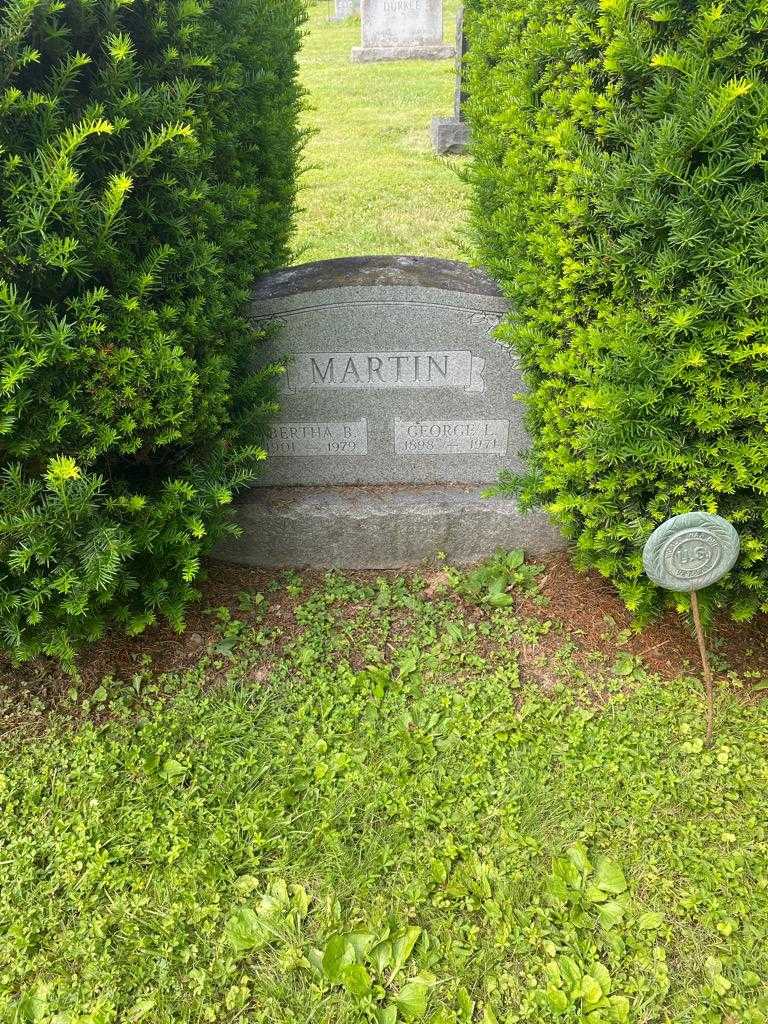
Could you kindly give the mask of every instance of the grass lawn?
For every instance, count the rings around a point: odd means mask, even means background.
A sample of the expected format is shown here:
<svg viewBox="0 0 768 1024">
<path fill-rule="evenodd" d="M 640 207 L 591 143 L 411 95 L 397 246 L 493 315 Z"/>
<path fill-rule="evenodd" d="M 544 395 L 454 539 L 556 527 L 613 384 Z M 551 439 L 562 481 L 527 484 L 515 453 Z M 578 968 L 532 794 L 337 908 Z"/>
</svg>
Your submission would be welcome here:
<svg viewBox="0 0 768 1024">
<path fill-rule="evenodd" d="M 760 690 L 768 676 L 767 659 L 743 643 L 740 673 L 728 669 L 719 650 L 716 743 L 705 750 L 702 688 L 679 651 L 696 649 L 682 627 L 634 639 L 615 601 L 589 581 L 557 583 L 552 566 L 540 573 L 512 553 L 471 574 L 440 566 L 398 576 L 269 574 L 214 567 L 208 610 L 191 610 L 192 628 L 180 639 L 157 627 L 132 641 L 107 637 L 75 680 L 44 662 L 0 674 L 0 1020 L 15 1024 L 366 1024 L 757 1024 L 768 1021 L 768 722 Z M 386 252 L 458 257 L 465 194 L 452 163 L 431 154 L 428 120 L 452 109 L 451 62 L 353 66 L 347 59 L 359 25 L 327 23 L 328 4 L 314 5 L 301 70 L 313 104 L 306 121 L 322 129 L 308 145 L 298 259 Z M 234 589 L 222 583 L 227 571 L 239 574 Z"/>
<path fill-rule="evenodd" d="M 465 159 L 438 157 L 432 150 L 429 131 L 432 115 L 448 116 L 453 110 L 454 69 L 452 61 L 406 61 L 360 65 L 350 63 L 350 49 L 359 43 L 360 27 L 358 18 L 335 24 L 327 20 L 331 4 L 323 0 L 312 5 L 301 61 L 301 78 L 309 94 L 305 122 L 313 134 L 306 148 L 295 253 L 297 262 L 343 256 L 373 254 L 407 254 L 462 259 L 460 240 L 465 217 L 465 188 L 455 172 Z M 445 3 L 445 39 L 453 40 L 457 0 Z"/>
<path fill-rule="evenodd" d="M 19 721 L 18 700 L 38 709 L 0 748 L 0 1020 L 49 1024 L 240 1022 L 287 1024 L 600 1022 L 757 1023 L 768 1019 L 768 829 L 765 810 L 768 726 L 764 709 L 733 674 L 719 686 L 716 745 L 704 751 L 701 683 L 685 675 L 671 681 L 654 677 L 615 629 L 599 652 L 583 646 L 551 619 L 531 570 L 509 557 L 472 576 L 445 569 L 403 576 L 260 577 L 260 588 L 240 591 L 232 609 L 211 609 L 212 637 L 186 672 L 162 676 L 140 667 L 130 678 L 72 687 L 57 710 L 43 712 L 44 675 L 35 694 L 4 691 L 3 720 Z"/>
</svg>

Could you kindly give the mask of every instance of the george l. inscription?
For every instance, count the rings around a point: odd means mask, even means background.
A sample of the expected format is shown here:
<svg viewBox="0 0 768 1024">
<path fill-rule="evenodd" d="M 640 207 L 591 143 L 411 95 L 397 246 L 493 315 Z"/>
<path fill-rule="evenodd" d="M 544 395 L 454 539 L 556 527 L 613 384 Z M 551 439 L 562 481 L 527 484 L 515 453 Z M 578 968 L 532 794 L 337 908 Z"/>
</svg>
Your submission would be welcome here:
<svg viewBox="0 0 768 1024">
<path fill-rule="evenodd" d="M 319 457 L 330 458 L 340 456 L 365 456 L 368 452 L 368 432 L 366 418 L 357 421 L 315 422 L 281 422 L 273 425 L 264 441 L 265 448 L 270 457 Z"/>
<path fill-rule="evenodd" d="M 485 361 L 468 351 L 407 351 L 402 351 L 310 352 L 298 353 L 288 367 L 286 378 L 286 389 L 291 390 L 347 388 L 359 389 L 456 388 L 477 392 L 484 391 L 483 370 Z"/>
<path fill-rule="evenodd" d="M 396 455 L 421 455 L 440 456 L 450 454 L 470 454 L 503 456 L 507 454 L 510 420 L 434 420 L 406 421 L 396 420 L 394 424 L 394 446 Z"/>
</svg>

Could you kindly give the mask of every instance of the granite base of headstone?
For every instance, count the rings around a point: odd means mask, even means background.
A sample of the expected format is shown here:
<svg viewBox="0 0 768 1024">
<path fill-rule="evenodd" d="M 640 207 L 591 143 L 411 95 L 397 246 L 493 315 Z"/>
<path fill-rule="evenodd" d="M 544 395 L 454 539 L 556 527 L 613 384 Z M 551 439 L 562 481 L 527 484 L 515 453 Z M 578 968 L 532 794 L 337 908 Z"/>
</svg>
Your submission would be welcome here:
<svg viewBox="0 0 768 1024">
<path fill-rule="evenodd" d="M 455 564 L 474 564 L 501 548 L 523 547 L 537 554 L 564 546 L 563 538 L 542 512 L 521 513 L 514 500 L 481 496 L 503 469 L 521 470 L 520 453 L 530 447 L 516 396 L 523 388 L 515 351 L 491 336 L 509 306 L 490 277 L 461 263 L 412 257 L 365 257 L 324 261 L 283 269 L 261 279 L 255 286 L 251 315 L 258 326 L 270 326 L 269 337 L 258 350 L 257 366 L 285 362 L 280 413 L 265 437 L 257 439 L 269 452 L 265 473 L 237 505 L 243 535 L 219 546 L 216 557 L 258 566 L 379 568 L 415 565 L 443 553 Z"/>
<path fill-rule="evenodd" d="M 468 123 L 455 117 L 439 118 L 441 117 L 433 117 L 431 127 L 431 134 L 433 146 L 436 152 L 441 155 L 460 155 L 466 153 L 470 140 L 470 129 Z"/>
<path fill-rule="evenodd" d="M 464 118 L 463 107 L 466 97 L 463 88 L 463 61 L 468 47 L 463 25 L 464 10 L 462 6 L 457 13 L 456 28 L 456 70 L 454 100 L 454 114 L 450 117 L 433 117 L 431 131 L 433 146 L 437 153 L 443 155 L 456 155 L 466 152 L 470 139 L 469 125 Z"/>
<path fill-rule="evenodd" d="M 443 42 L 443 0 L 361 0 L 361 45 L 352 49 L 351 61 L 362 63 L 380 61 L 410 59 L 449 59 L 455 55 L 455 48 Z"/>
<path fill-rule="evenodd" d="M 347 20 L 360 12 L 360 0 L 335 0 L 334 14 L 330 16 L 329 20 L 335 22 Z"/>
</svg>

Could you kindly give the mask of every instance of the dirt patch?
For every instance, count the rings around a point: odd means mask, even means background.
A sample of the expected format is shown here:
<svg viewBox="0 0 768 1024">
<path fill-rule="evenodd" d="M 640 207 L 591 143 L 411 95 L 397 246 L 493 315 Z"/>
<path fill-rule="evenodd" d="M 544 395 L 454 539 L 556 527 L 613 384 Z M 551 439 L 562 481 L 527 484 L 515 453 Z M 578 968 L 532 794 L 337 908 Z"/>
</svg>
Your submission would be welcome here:
<svg viewBox="0 0 768 1024">
<path fill-rule="evenodd" d="M 293 596 L 284 584 L 286 573 L 211 562 L 208 577 L 201 585 L 202 600 L 189 610 L 186 631 L 178 635 L 166 625 L 153 626 L 138 637 L 126 637 L 114 630 L 81 654 L 77 663 L 77 688 L 82 697 L 96 689 L 105 676 L 128 680 L 145 667 L 156 673 L 183 672 L 193 666 L 221 640 L 222 624 L 216 610 L 225 607 L 238 619 L 270 630 L 273 636 L 264 652 L 264 665 L 254 669 L 254 680 L 267 677 L 270 665 L 300 629 L 294 610 L 321 584 L 326 573 L 318 571 L 291 574 L 302 586 Z M 641 657 L 650 669 L 668 680 L 686 672 L 699 673 L 697 645 L 686 619 L 669 612 L 640 632 L 634 632 L 631 617 L 607 581 L 594 572 L 580 573 L 573 567 L 567 552 L 543 559 L 539 585 L 546 604 L 521 596 L 514 613 L 523 618 L 553 621 L 551 630 L 531 645 L 522 639 L 518 651 L 522 670 L 542 680 L 543 665 L 566 643 L 574 644 L 574 658 L 586 668 L 600 655 L 611 663 L 620 651 Z M 711 646 L 719 671 L 731 670 L 752 683 L 768 679 L 768 616 L 761 616 L 746 624 L 737 624 L 722 616 L 711 628 Z M 18 667 L 0 659 L 0 684 L 7 695 L 18 696 L 19 714 L 23 716 L 31 701 L 42 709 L 60 705 L 73 685 L 73 678 L 51 660 L 41 659 Z M 439 601 L 450 593 L 447 576 L 442 569 L 425 570 L 425 597 Z M 391 570 L 345 574 L 362 585 L 380 578 L 395 579 L 400 573 Z M 242 594 L 263 593 L 268 601 L 267 613 L 242 607 Z M 467 619 L 480 621 L 486 612 L 460 600 Z M 389 646 L 398 642 L 397 621 L 387 639 Z"/>
<path fill-rule="evenodd" d="M 638 633 L 634 630 L 632 618 L 609 582 L 594 571 L 582 572 L 575 569 L 567 551 L 539 561 L 544 565 L 538 585 L 548 601 L 544 614 L 560 623 L 585 651 L 597 651 L 613 657 L 619 649 L 641 657 L 651 670 L 668 679 L 688 671 L 699 672 L 699 654 L 692 628 L 686 618 L 669 611 Z M 721 614 L 709 630 L 710 647 L 717 662 L 740 675 L 756 674 L 768 679 L 768 616 L 760 615 L 748 623 L 736 623 Z M 519 611 L 539 617 L 543 611 L 530 601 L 523 601 Z"/>
</svg>

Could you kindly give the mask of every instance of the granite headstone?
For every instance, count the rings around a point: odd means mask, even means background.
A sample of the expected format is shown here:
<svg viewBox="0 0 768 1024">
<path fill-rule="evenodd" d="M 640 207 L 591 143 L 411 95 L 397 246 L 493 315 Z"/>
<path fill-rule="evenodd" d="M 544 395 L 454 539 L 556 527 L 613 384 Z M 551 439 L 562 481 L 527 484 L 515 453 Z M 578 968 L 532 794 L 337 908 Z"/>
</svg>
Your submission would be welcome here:
<svg viewBox="0 0 768 1024">
<path fill-rule="evenodd" d="M 324 261 L 278 271 L 256 282 L 252 310 L 254 323 L 271 328 L 269 338 L 258 351 L 258 365 L 283 362 L 281 412 L 261 442 L 269 454 L 264 474 L 238 505 L 244 536 L 219 548 L 218 556 L 252 564 L 354 567 L 387 567 L 415 564 L 442 551 L 457 564 L 474 563 L 501 547 L 545 551 L 564 543 L 543 513 L 522 514 L 513 500 L 482 497 L 484 486 L 495 481 L 500 470 L 521 468 L 519 452 L 529 447 L 517 394 L 523 389 L 515 351 L 491 336 L 509 306 L 490 278 L 464 264 L 427 258 L 366 257 Z"/>
<path fill-rule="evenodd" d="M 334 13 L 329 20 L 333 21 L 342 21 L 360 12 L 360 0 L 335 0 L 335 8 Z"/>
<path fill-rule="evenodd" d="M 353 48 L 351 57 L 354 62 L 365 62 L 406 59 L 444 59 L 452 57 L 455 52 L 454 47 L 443 42 L 443 0 L 361 0 L 361 46 Z"/>
<path fill-rule="evenodd" d="M 456 68 L 454 98 L 454 114 L 450 117 L 434 117 L 432 121 L 432 140 L 435 149 L 440 155 L 465 153 L 469 143 L 469 126 L 464 117 L 463 106 L 467 96 L 464 91 L 463 62 L 468 48 L 463 22 L 464 10 L 462 6 L 457 13 L 456 30 Z"/>
</svg>

